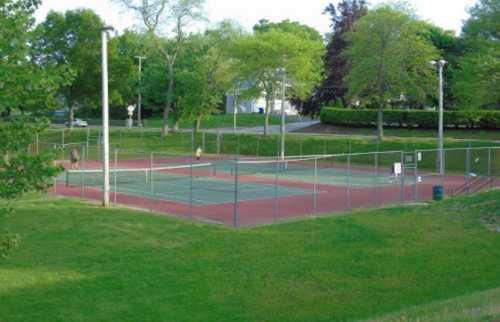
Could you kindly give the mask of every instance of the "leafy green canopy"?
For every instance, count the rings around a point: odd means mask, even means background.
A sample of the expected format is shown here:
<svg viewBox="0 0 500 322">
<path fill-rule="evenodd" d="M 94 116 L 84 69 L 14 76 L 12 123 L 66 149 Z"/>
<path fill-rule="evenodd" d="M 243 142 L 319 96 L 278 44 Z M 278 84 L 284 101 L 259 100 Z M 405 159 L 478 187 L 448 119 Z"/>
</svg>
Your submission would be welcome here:
<svg viewBox="0 0 500 322">
<path fill-rule="evenodd" d="M 243 96 L 250 97 L 265 97 L 266 104 L 265 108 L 266 116 L 264 128 L 267 134 L 269 115 L 276 98 L 279 97 L 283 83 L 283 73 L 286 74 L 287 85 L 291 87 L 287 94 L 295 97 L 304 98 L 308 97 L 316 85 L 321 81 L 322 69 L 321 58 L 324 51 L 324 46 L 323 42 L 310 36 L 310 29 L 302 28 L 283 28 L 279 25 L 266 28 L 258 28 L 254 34 L 242 37 L 238 42 L 235 49 L 235 56 L 237 60 L 237 72 L 243 84 Z M 291 29 L 290 33 L 282 29 Z M 284 23 L 285 27 L 291 23 Z"/>
<path fill-rule="evenodd" d="M 37 63 L 44 66 L 64 67 L 72 73 L 72 81 L 61 89 L 60 94 L 64 97 L 66 105 L 71 108 L 75 108 L 79 106 L 87 106 L 98 107 L 100 100 L 100 78 L 101 72 L 100 49 L 101 44 L 100 31 L 104 24 L 100 18 L 91 10 L 81 9 L 64 13 L 50 12 L 45 21 L 36 28 L 33 44 L 33 54 Z"/>
<path fill-rule="evenodd" d="M 54 106 L 58 87 L 64 81 L 64 77 L 57 73 L 56 69 L 42 69 L 33 64 L 29 57 L 29 49 L 28 42 L 31 36 L 30 31 L 34 23 L 33 14 L 40 2 L 25 0 L 0 0 L 0 112 L 5 119 L 14 111 L 28 112 L 32 115 L 44 113 L 48 107 Z M 29 148 L 38 133 L 47 125 L 35 119 L 29 120 L 25 117 L 19 117 L 11 121 L 1 120 L 0 128 L 0 220 L 11 212 L 10 202 L 27 192 L 44 190 L 50 185 L 50 178 L 56 175 L 60 169 L 52 165 L 52 156 L 47 154 L 35 155 L 30 154 Z M 8 233 L 0 224 L 0 257 L 4 257 L 9 250 L 17 245 L 18 236 Z"/>
<path fill-rule="evenodd" d="M 351 100 L 358 101 L 363 105 L 374 105 L 379 109 L 378 126 L 379 138 L 383 139 L 383 119 L 382 115 L 384 107 L 394 100 L 406 100 L 415 106 L 421 106 L 425 104 L 428 95 L 435 92 L 436 84 L 436 71 L 430 68 L 429 62 L 437 57 L 437 51 L 430 41 L 423 36 L 427 30 L 425 24 L 417 20 L 411 12 L 403 8 L 386 5 L 382 5 L 369 13 L 357 22 L 353 31 L 347 34 L 347 38 L 351 45 L 346 54 L 352 62 L 352 68 L 346 79 Z"/>
<path fill-rule="evenodd" d="M 0 91 L 0 112 L 5 116 L 16 110 L 35 112 L 39 112 L 44 109 L 55 105 L 55 94 L 60 84 L 64 82 L 64 75 L 59 69 L 41 68 L 33 63 L 29 58 L 29 43 L 31 35 L 30 31 L 34 23 L 33 13 L 41 1 L 33 0 L 1 0 L 0 5 Z"/>
<path fill-rule="evenodd" d="M 348 34 L 348 38 L 352 44 L 346 54 L 352 61 L 353 67 L 347 78 L 351 98 L 360 99 L 367 104 L 375 103 L 379 105 L 390 99 L 400 98 L 402 92 L 408 100 L 422 105 L 426 102 L 427 94 L 435 92 L 435 71 L 429 67 L 429 62 L 437 57 L 437 51 L 430 41 L 422 36 L 427 32 L 425 24 L 417 20 L 408 12 L 399 10 L 387 5 L 383 5 L 369 13 L 358 21 L 353 32 Z"/>
<path fill-rule="evenodd" d="M 500 88 L 500 0 L 482 0 L 470 10 L 471 17 L 466 23 L 463 30 L 464 40 L 467 49 L 466 53 L 459 63 L 459 68 L 454 75 L 454 93 L 461 100 L 461 105 L 467 108 L 475 107 L 482 108 L 500 108 L 500 93 L 498 89 Z"/>
<path fill-rule="evenodd" d="M 196 128 L 199 129 L 201 118 L 206 118 L 217 112 L 224 99 L 226 93 L 233 85 L 233 81 L 236 76 L 233 67 L 235 63 L 231 55 L 231 51 L 236 41 L 241 34 L 241 30 L 226 20 L 213 29 L 208 30 L 202 35 L 193 35 L 187 39 L 184 49 L 179 58 L 176 81 L 177 85 L 176 94 L 177 101 L 181 108 L 183 117 L 196 122 Z"/>
</svg>

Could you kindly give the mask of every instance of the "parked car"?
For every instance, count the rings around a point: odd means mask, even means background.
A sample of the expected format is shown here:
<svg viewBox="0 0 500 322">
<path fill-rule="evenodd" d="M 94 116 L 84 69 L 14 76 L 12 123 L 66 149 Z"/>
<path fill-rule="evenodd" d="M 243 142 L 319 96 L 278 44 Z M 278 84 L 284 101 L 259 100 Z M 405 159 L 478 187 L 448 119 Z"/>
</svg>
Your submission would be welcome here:
<svg viewBox="0 0 500 322">
<path fill-rule="evenodd" d="M 72 126 L 75 127 L 79 127 L 83 128 L 88 127 L 88 122 L 80 119 L 75 119 L 74 121 L 73 119 Z M 69 126 L 70 123 L 66 121 L 65 126 Z"/>
</svg>

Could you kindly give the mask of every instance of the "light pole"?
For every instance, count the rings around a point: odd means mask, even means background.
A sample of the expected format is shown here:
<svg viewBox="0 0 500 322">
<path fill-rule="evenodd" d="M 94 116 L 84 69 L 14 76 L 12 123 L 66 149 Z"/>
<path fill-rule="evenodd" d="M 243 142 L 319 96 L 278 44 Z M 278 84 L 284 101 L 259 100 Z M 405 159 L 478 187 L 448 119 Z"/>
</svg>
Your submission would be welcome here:
<svg viewBox="0 0 500 322">
<path fill-rule="evenodd" d="M 238 97 L 240 94 L 239 84 L 237 81 L 236 86 L 234 91 L 233 104 L 233 130 L 235 134 L 237 131 L 237 122 L 238 104 Z"/>
<path fill-rule="evenodd" d="M 438 66 L 439 74 L 439 144 L 438 142 L 439 156 L 438 158 L 439 162 L 439 171 L 442 176 L 445 172 L 444 147 L 444 85 L 443 72 L 444 68 L 448 61 L 442 60 L 438 61 L 431 61 L 431 66 Z"/>
<path fill-rule="evenodd" d="M 103 206 L 108 208 L 110 200 L 109 164 L 109 114 L 108 91 L 108 55 L 107 50 L 108 32 L 113 30 L 111 26 L 106 26 L 101 29 L 102 47 L 102 106 L 103 150 L 103 154 L 102 158 L 103 162 Z"/>
<path fill-rule="evenodd" d="M 279 71 L 282 75 L 282 87 L 281 92 L 282 96 L 281 105 L 281 140 L 280 155 L 282 160 L 285 160 L 285 136 L 286 132 L 285 123 L 286 122 L 285 115 L 285 110 L 286 88 L 286 84 L 287 78 L 286 80 L 287 73 L 285 68 L 280 68 Z"/>
<path fill-rule="evenodd" d="M 138 92 L 138 115 L 137 113 L 138 121 L 138 126 L 141 127 L 142 127 L 142 111 L 141 104 L 142 100 L 141 89 L 141 85 L 142 75 L 141 77 L 142 71 L 142 61 L 146 59 L 146 57 L 140 56 L 135 56 L 139 61 L 139 72 L 138 77 L 139 81 Z"/>
<path fill-rule="evenodd" d="M 127 126 L 128 128 L 132 128 L 133 126 L 133 113 L 136 107 L 134 106 L 136 105 L 131 105 L 127 107 L 127 110 L 129 118 L 127 121 Z"/>
</svg>

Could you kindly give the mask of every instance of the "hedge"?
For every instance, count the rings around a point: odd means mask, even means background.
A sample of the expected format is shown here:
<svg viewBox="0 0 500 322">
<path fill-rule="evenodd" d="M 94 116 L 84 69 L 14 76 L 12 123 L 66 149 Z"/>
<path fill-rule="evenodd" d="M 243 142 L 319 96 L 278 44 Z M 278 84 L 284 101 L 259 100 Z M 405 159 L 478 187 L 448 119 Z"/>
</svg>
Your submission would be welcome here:
<svg viewBox="0 0 500 322">
<path fill-rule="evenodd" d="M 470 128 L 493 129 L 500 129 L 500 111 L 470 110 L 465 110 L 461 111 L 444 111 L 444 126 L 450 128 Z M 346 109 L 325 107 L 321 111 L 321 121 L 326 124 L 342 126 L 360 127 L 375 126 L 377 121 L 377 110 L 371 109 Z M 438 119 L 439 113 L 435 111 L 388 109 L 384 111 L 384 126 L 389 127 L 416 128 L 436 128 L 438 125 Z"/>
</svg>

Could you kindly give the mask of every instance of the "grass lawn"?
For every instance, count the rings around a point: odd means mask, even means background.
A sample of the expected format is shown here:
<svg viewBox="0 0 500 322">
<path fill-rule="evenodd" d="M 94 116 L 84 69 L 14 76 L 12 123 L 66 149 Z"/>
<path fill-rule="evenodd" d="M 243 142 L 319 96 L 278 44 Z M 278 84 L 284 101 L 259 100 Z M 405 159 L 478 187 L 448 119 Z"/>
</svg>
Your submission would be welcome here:
<svg viewBox="0 0 500 322">
<path fill-rule="evenodd" d="M 379 143 L 376 138 L 358 137 L 354 135 L 350 136 L 330 136 L 290 134 L 286 136 L 286 155 L 338 154 L 351 152 L 355 153 L 379 151 L 413 151 L 417 149 L 435 149 L 438 145 L 435 137 L 390 137 Z M 191 152 L 192 145 L 190 133 L 177 133 L 171 132 L 167 137 L 162 139 L 159 131 L 146 131 L 122 129 L 111 129 L 110 134 L 111 145 L 122 150 L 142 152 Z M 239 151 L 241 155 L 276 156 L 280 139 L 280 135 L 239 134 L 239 141 L 240 147 Z M 40 137 L 41 144 L 54 143 L 74 143 L 78 142 L 83 145 L 87 138 L 87 130 L 83 129 L 64 130 L 64 135 L 62 135 L 63 129 L 55 129 L 44 132 Z M 500 146 L 500 141 L 488 140 L 460 140 L 449 138 L 445 142 L 445 148 L 485 147 Z M 205 145 L 205 152 L 213 154 L 217 152 L 217 133 L 211 133 L 204 134 L 199 133 L 195 137 L 195 146 Z M 227 133 L 220 136 L 220 152 L 224 154 L 232 154 L 236 153 L 237 138 L 231 133 Z M 99 129 L 90 129 L 89 144 L 94 147 L 99 141 Z"/>
<path fill-rule="evenodd" d="M 332 126 L 321 124 L 302 130 L 308 132 L 336 135 L 370 136 L 377 136 L 377 131 L 375 127 L 366 128 L 352 127 Z M 475 140 L 500 140 L 500 131 L 496 130 L 464 129 L 445 129 L 444 136 L 450 139 Z M 383 134 L 387 137 L 395 137 L 424 138 L 436 138 L 438 134 L 436 129 L 414 129 L 394 128 L 386 127 Z"/>
<path fill-rule="evenodd" d="M 345 321 L 373 320 L 382 321 L 464 321 L 490 321 L 500 318 L 500 234 L 497 230 L 500 219 L 500 191 L 494 191 L 483 194 L 424 206 L 390 208 L 251 229 L 234 230 L 120 209 L 105 210 L 90 204 L 47 197 L 35 197 L 16 203 L 16 214 L 3 222 L 0 230 L 6 229 L 22 235 L 22 242 L 8 260 L 0 262 L 0 321 Z"/>
<path fill-rule="evenodd" d="M 233 114 L 221 114 L 219 115 L 214 115 L 201 121 L 201 129 L 231 128 L 233 128 Z M 256 127 L 264 125 L 265 116 L 262 114 L 258 114 L 237 114 L 237 127 Z M 161 128 L 163 121 L 161 117 L 154 117 L 146 120 L 146 126 L 153 128 Z M 281 117 L 278 115 L 270 115 L 269 122 L 270 125 L 277 125 L 281 124 Z M 189 129 L 193 127 L 193 122 L 188 120 L 182 119 L 179 124 L 180 128 L 185 129 Z M 299 117 L 295 116 L 287 116 L 287 122 L 299 122 Z"/>
</svg>

